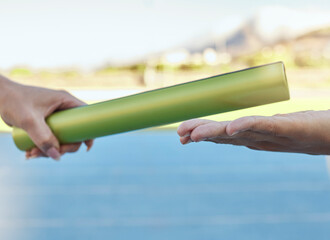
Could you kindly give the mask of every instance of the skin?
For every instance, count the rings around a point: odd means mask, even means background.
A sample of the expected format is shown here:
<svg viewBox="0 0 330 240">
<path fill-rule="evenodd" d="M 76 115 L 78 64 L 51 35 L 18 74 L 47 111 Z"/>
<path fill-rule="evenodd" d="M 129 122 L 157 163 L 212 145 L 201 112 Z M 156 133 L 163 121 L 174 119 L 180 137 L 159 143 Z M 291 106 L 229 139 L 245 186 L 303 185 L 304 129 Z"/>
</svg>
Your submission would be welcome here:
<svg viewBox="0 0 330 240">
<path fill-rule="evenodd" d="M 178 133 L 182 144 L 187 144 L 191 142 L 199 142 L 204 141 L 225 144 L 229 144 L 247 147 L 254 150 L 258 150 L 280 152 L 291 152 L 318 155 L 330 155 L 330 110 L 325 111 L 309 111 L 286 114 L 280 114 L 270 117 L 256 116 L 252 116 L 240 118 L 233 121 L 223 122 L 219 122 L 201 119 L 193 119 L 182 123 L 178 128 Z"/>
<path fill-rule="evenodd" d="M 58 141 L 46 123 L 45 118 L 53 113 L 53 112 L 81 106 L 86 104 L 65 91 L 60 91 L 36 87 L 28 86 L 16 83 L 0 75 L 0 114 L 3 120 L 10 126 L 15 126 L 24 129 L 29 135 L 37 147 L 26 152 L 26 157 L 27 159 L 39 157 L 49 157 L 55 160 L 60 160 L 60 157 L 64 154 L 78 151 L 82 143 L 76 143 L 72 144 L 60 145 Z M 88 150 L 93 146 L 93 140 L 89 140 L 84 142 Z"/>
</svg>

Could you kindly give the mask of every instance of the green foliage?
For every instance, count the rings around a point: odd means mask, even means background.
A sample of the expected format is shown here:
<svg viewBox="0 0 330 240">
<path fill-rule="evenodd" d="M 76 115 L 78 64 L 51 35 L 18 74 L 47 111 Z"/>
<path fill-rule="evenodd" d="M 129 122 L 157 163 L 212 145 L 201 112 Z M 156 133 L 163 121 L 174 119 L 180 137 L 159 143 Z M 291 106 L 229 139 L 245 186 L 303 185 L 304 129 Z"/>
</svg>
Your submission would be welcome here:
<svg viewBox="0 0 330 240">
<path fill-rule="evenodd" d="M 239 57 L 236 61 L 241 62 L 249 66 L 254 66 L 261 65 L 267 63 L 279 61 L 283 61 L 287 68 L 302 68 L 306 67 L 313 68 L 325 68 L 325 67 L 329 68 L 330 64 L 330 59 L 327 59 L 321 55 L 313 55 L 311 52 L 293 53 L 293 51 L 289 49 L 282 49 L 281 51 L 277 51 L 275 46 L 275 48 L 266 48 L 262 50 L 255 53 Z"/>
<path fill-rule="evenodd" d="M 144 72 L 145 68 L 146 70 L 146 65 L 143 63 L 138 63 L 140 64 L 136 64 L 124 66 L 115 67 L 117 66 L 106 66 L 101 68 L 96 71 L 97 74 L 111 74 L 116 72 L 125 71 L 130 71 L 140 73 Z"/>
<path fill-rule="evenodd" d="M 330 66 L 330 59 L 327 59 L 323 57 L 318 57 L 312 56 L 308 53 L 303 53 L 301 54 L 296 56 L 295 59 L 295 63 L 297 67 L 302 67 L 321 68 L 329 68 Z"/>
<path fill-rule="evenodd" d="M 11 70 L 10 73 L 11 76 L 31 76 L 33 74 L 31 70 L 27 68 L 15 68 Z"/>
<path fill-rule="evenodd" d="M 142 63 L 141 64 L 137 64 L 129 66 L 126 68 L 128 69 L 135 72 L 139 72 L 140 73 L 145 71 L 146 67 L 146 65 Z"/>
<path fill-rule="evenodd" d="M 262 65 L 266 63 L 281 61 L 285 63 L 286 67 L 296 67 L 294 55 L 288 51 L 279 53 L 275 51 L 272 49 L 266 49 L 268 50 L 259 51 L 255 53 L 244 56 L 238 58 L 238 62 L 241 62 L 251 67 L 254 66 Z"/>
<path fill-rule="evenodd" d="M 118 71 L 119 69 L 116 67 L 111 66 L 108 66 L 101 68 L 97 70 L 96 69 L 96 74 L 110 74 Z"/>
<path fill-rule="evenodd" d="M 55 72 L 44 70 L 42 70 L 37 73 L 38 78 L 44 79 L 48 79 L 55 78 L 58 74 Z"/>
<path fill-rule="evenodd" d="M 161 63 L 160 63 L 156 65 L 155 68 L 158 71 L 162 72 L 166 71 L 170 72 L 177 71 L 179 68 L 179 66 L 172 65 L 168 65 Z"/>
<path fill-rule="evenodd" d="M 183 64 L 177 69 L 180 70 L 185 71 L 196 70 L 200 70 L 204 68 L 205 66 L 206 65 L 198 64 Z"/>
<path fill-rule="evenodd" d="M 80 76 L 81 75 L 78 71 L 74 70 L 66 70 L 68 71 L 64 71 L 60 72 L 60 76 L 66 78 L 75 78 Z"/>
</svg>

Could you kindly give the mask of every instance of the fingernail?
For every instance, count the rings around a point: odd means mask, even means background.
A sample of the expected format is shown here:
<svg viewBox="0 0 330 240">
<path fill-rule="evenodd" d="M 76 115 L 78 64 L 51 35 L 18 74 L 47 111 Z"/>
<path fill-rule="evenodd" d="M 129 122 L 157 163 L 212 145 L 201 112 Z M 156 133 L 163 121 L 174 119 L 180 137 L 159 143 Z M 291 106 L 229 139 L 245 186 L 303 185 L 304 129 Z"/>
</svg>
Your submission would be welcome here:
<svg viewBox="0 0 330 240">
<path fill-rule="evenodd" d="M 186 143 L 182 144 L 184 145 L 188 144 L 192 142 L 191 138 L 190 141 L 189 139 Z"/>
<path fill-rule="evenodd" d="M 233 132 L 230 136 L 233 136 L 241 132 L 242 131 L 237 131 Z"/>
<path fill-rule="evenodd" d="M 53 147 L 49 149 L 46 153 L 48 156 L 55 160 L 59 161 L 61 156 L 61 155 L 58 150 L 54 147 Z"/>
<path fill-rule="evenodd" d="M 190 135 L 190 133 L 187 133 L 187 134 L 182 137 L 189 137 Z"/>
</svg>

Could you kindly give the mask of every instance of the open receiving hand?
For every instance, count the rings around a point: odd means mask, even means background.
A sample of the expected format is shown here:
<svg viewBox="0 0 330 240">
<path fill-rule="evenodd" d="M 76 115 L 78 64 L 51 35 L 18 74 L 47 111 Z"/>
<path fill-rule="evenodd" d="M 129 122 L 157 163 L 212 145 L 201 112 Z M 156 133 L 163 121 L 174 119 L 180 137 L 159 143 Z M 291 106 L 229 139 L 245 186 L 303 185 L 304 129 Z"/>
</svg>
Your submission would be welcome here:
<svg viewBox="0 0 330 240">
<path fill-rule="evenodd" d="M 293 152 L 300 153 L 330 155 L 330 110 L 326 111 L 309 111 L 286 114 L 279 114 L 271 117 L 253 116 L 245 117 L 229 122 L 218 122 L 209 120 L 195 119 L 184 122 L 178 127 L 178 133 L 182 144 L 186 144 L 190 142 L 211 141 L 209 142 L 245 146 L 251 149 L 258 150 L 282 152 Z"/>
<path fill-rule="evenodd" d="M 72 108 L 84 105 L 86 104 L 64 91 L 59 91 L 36 87 L 22 85 L 12 82 L 6 85 L 6 89 L 5 100 L 1 101 L 1 106 L 0 111 L 2 119 L 9 125 L 18 127 L 24 129 L 29 135 L 37 147 L 31 150 L 26 152 L 27 159 L 44 156 L 45 157 L 50 157 L 58 161 L 64 153 L 77 151 L 80 147 L 81 143 L 68 144 L 60 146 L 58 141 L 46 123 L 45 118 L 56 111 Z M 88 150 L 93 146 L 93 140 L 89 140 L 85 142 Z"/>
</svg>

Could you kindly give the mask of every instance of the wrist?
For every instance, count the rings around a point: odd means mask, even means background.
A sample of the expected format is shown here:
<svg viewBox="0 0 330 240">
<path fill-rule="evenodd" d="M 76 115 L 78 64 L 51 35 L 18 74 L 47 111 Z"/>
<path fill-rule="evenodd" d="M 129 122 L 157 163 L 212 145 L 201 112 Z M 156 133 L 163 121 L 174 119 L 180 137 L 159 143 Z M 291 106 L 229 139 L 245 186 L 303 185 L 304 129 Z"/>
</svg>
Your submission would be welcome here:
<svg viewBox="0 0 330 240">
<path fill-rule="evenodd" d="M 9 101 L 10 96 L 12 95 L 14 90 L 14 86 L 18 84 L 1 75 L 0 76 L 0 114 L 2 114 L 2 113 L 7 101 Z"/>
</svg>

